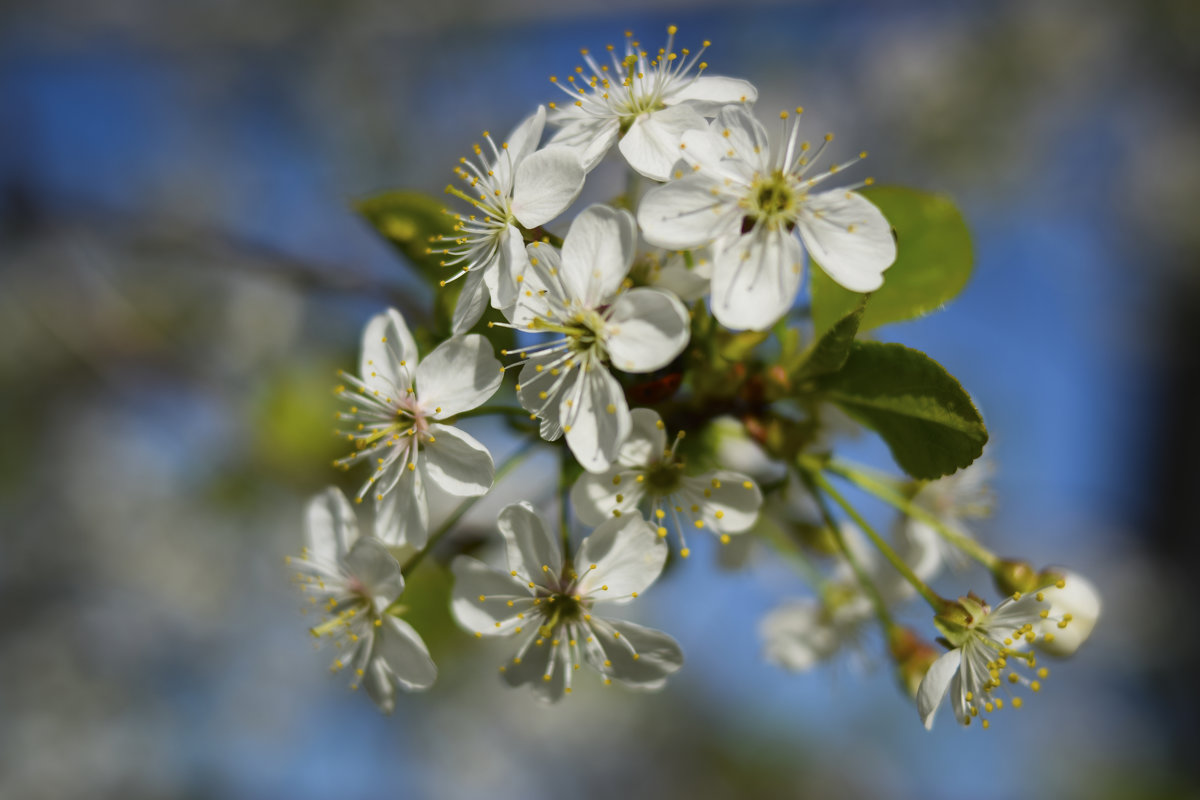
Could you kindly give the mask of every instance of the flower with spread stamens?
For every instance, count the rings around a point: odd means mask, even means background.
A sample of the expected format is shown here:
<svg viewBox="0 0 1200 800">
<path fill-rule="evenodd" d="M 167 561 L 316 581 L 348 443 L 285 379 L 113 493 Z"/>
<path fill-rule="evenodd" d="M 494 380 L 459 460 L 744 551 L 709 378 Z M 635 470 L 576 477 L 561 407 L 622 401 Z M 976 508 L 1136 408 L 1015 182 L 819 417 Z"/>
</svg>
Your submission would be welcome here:
<svg viewBox="0 0 1200 800">
<path fill-rule="evenodd" d="M 344 470 L 359 462 L 369 462 L 376 468 L 356 497 L 359 502 L 369 493 L 375 495 L 377 536 L 388 544 L 407 544 L 419 548 L 426 544 L 429 516 L 425 485 L 430 482 L 456 498 L 484 495 L 492 485 L 495 466 L 488 450 L 472 436 L 441 421 L 481 405 L 495 393 L 501 383 L 503 370 L 486 339 L 478 334 L 450 338 L 421 360 L 414 341 L 400 313 L 391 309 L 370 320 L 363 333 L 360 376 L 339 372 L 344 382 L 336 391 L 350 407 L 337 415 L 344 427 L 337 432 L 355 445 L 356 451 L 333 463 Z"/>
<path fill-rule="evenodd" d="M 448 257 L 441 264 L 458 268 L 459 272 L 441 284 L 466 277 L 453 317 L 453 333 L 464 333 L 480 319 L 490 294 L 492 306 L 501 309 L 510 307 L 516 298 L 516 276 L 526 268 L 525 242 L 517 224 L 529 229 L 549 223 L 574 202 L 583 185 L 586 176 L 577 154 L 569 148 L 550 146 L 537 150 L 545 124 L 545 108 L 540 106 L 536 113 L 521 123 L 498 148 L 488 131 L 483 134 L 489 150 L 475 145 L 474 152 L 479 164 L 462 157 L 454 173 L 467 184 L 465 191 L 448 185 L 446 191 L 472 205 L 476 213 L 455 216 L 454 234 L 440 240 L 440 251 Z"/>
<path fill-rule="evenodd" d="M 882 285 L 884 271 L 895 261 L 896 249 L 889 224 L 877 207 L 849 186 L 823 192 L 815 190 L 828 178 L 859 159 L 836 165 L 821 173 L 812 172 L 832 134 L 812 153 L 808 142 L 798 142 L 798 116 L 790 128 L 784 111 L 785 136 L 781 146 L 771 148 L 765 129 L 745 108 L 730 106 L 721 110 L 707 129 L 685 131 L 678 154 L 692 170 L 676 167 L 675 180 L 649 190 L 639 206 L 638 219 L 647 242 L 671 249 L 685 249 L 712 244 L 717 251 L 713 269 L 712 312 L 720 322 L 731 329 L 766 330 L 788 311 L 801 284 L 806 250 L 835 282 L 854 292 L 870 292 Z"/>
<path fill-rule="evenodd" d="M 636 225 L 630 213 L 596 204 L 584 210 L 571 224 L 560 252 L 548 244 L 530 244 L 530 271 L 520 278 L 522 287 L 510 324 L 519 331 L 555 334 L 555 338 L 519 349 L 522 367 L 517 389 L 521 404 L 541 420 L 541 437 L 552 441 L 564 435 L 573 454 L 584 468 L 592 472 L 608 469 L 630 429 L 630 416 L 623 389 L 609 371 L 608 364 L 625 372 L 648 373 L 667 365 L 685 348 L 690 334 L 688 312 L 679 300 L 664 290 L 642 287 L 626 290 L 625 278 L 632 262 L 636 245 Z"/>
<path fill-rule="evenodd" d="M 592 613 L 596 602 L 630 603 L 657 579 L 664 565 L 668 550 L 645 521 L 636 516 L 608 520 L 580 543 L 573 561 L 565 560 L 559 540 L 527 502 L 507 506 L 499 516 L 498 525 L 505 542 L 508 570 L 497 570 L 471 557 L 459 556 L 451 563 L 455 578 L 451 609 L 460 625 L 477 636 L 523 636 L 516 654 L 500 671 L 509 686 L 530 685 L 540 699 L 551 702 L 572 691 L 573 675 L 584 662 L 603 676 L 605 685 L 614 681 L 637 688 L 657 689 L 682 665 L 683 657 L 677 641 L 659 631 Z"/>
<path fill-rule="evenodd" d="M 287 563 L 297 569 L 295 578 L 313 606 L 319 609 L 326 619 L 310 630 L 317 639 L 331 639 L 340 650 L 331 671 L 351 670 L 351 688 L 365 687 L 371 699 L 389 714 L 394 708 L 396 686 L 409 691 L 429 688 L 438 672 L 420 635 L 408 623 L 388 612 L 405 588 L 400 566 L 383 543 L 374 538 L 359 536 L 354 510 L 340 490 L 331 487 L 309 501 L 306 520 L 306 546 L 299 558 L 287 558 Z"/>
<path fill-rule="evenodd" d="M 1049 672 L 1045 667 L 1038 668 L 1035 653 L 1028 647 L 1038 640 L 1040 627 L 1052 612 L 1043 591 L 1023 595 L 1016 593 L 999 604 L 994 610 L 975 595 L 967 595 L 935 618 L 935 624 L 945 637 L 944 643 L 951 648 L 934 662 L 921 682 L 917 694 L 918 711 L 926 729 L 932 728 L 934 714 L 948 694 L 956 719 L 963 725 L 969 725 L 972 718 L 1004 708 L 1005 701 L 997 690 L 1019 685 L 1038 693 Z M 1023 702 L 1020 696 L 1010 696 L 1009 702 L 1013 708 L 1020 708 Z M 985 729 L 991 724 L 984 716 L 980 722 Z M 1063 628 L 1070 620 L 1056 620 Z M 1027 670 L 1032 676 L 1019 673 L 1018 669 Z"/>
<path fill-rule="evenodd" d="M 683 433 L 679 432 L 669 447 L 664 423 L 656 411 L 640 407 L 632 412 L 632 430 L 618 452 L 615 465 L 605 472 L 584 474 L 576 481 L 571 493 L 571 504 L 584 524 L 597 525 L 610 518 L 638 512 L 639 508 L 645 508 L 660 537 L 668 535 L 666 524 L 670 520 L 680 540 L 679 555 L 689 556 L 685 535 L 687 529 L 708 529 L 727 544 L 731 534 L 741 533 L 753 526 L 763 501 L 758 485 L 746 475 L 728 470 L 715 470 L 689 475 L 684 460 L 677 452 Z"/>
<path fill-rule="evenodd" d="M 612 65 L 598 63 L 586 49 L 581 51 L 586 67 L 580 66 L 562 83 L 553 75 L 551 81 L 566 92 L 571 101 L 560 106 L 551 103 L 550 123 L 560 128 L 549 142 L 577 149 L 585 169 L 590 171 L 619 139 L 620 151 L 634 171 L 654 180 L 666 180 L 677 159 L 680 136 L 687 130 L 704 128 L 706 119 L 729 103 L 754 103 L 758 90 L 744 80 L 702 74 L 708 64 L 699 59 L 710 43 L 706 41 L 698 52 L 674 50 L 675 25 L 669 26 L 667 44 L 655 54 L 645 52 L 627 31 L 623 58 L 619 57 L 612 45 L 607 46 Z"/>
</svg>

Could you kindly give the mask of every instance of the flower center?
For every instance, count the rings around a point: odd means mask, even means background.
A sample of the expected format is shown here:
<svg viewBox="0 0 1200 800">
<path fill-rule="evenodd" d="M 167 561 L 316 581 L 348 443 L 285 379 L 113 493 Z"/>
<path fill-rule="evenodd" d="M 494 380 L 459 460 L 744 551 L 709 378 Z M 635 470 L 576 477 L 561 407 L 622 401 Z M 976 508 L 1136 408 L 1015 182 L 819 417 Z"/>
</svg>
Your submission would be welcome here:
<svg viewBox="0 0 1200 800">
<path fill-rule="evenodd" d="M 549 595 L 542 604 L 544 622 L 539 627 L 539 633 L 543 636 L 551 636 L 554 630 L 562 625 L 581 620 L 584 615 L 584 605 L 582 599 L 576 599 L 576 596 L 565 592 L 560 592 Z"/>
<path fill-rule="evenodd" d="M 743 223 L 743 231 L 759 222 L 773 228 L 781 224 L 790 226 L 794 221 L 797 202 L 797 193 L 785 174 L 780 170 L 775 170 L 768 177 L 756 179 L 751 186 L 748 213 Z"/>
<path fill-rule="evenodd" d="M 670 494 L 679 489 L 682 483 L 682 465 L 671 459 L 665 459 L 651 464 L 645 473 L 645 481 L 650 490 L 659 494 Z"/>
</svg>

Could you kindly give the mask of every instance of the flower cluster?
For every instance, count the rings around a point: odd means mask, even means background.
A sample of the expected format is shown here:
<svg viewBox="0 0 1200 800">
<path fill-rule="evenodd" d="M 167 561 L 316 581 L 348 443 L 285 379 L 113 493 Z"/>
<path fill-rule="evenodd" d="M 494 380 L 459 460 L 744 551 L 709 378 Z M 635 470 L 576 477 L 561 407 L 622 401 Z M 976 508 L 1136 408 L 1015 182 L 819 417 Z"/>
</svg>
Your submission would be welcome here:
<svg viewBox="0 0 1200 800">
<path fill-rule="evenodd" d="M 366 323 L 357 373 L 340 372 L 338 433 L 353 449 L 333 464 L 354 475 L 358 503 L 370 498 L 372 535 L 359 536 L 356 507 L 336 488 L 310 501 L 306 549 L 294 563 L 300 588 L 324 617 L 311 631 L 339 648 L 333 670 L 347 669 L 382 709 L 393 709 L 397 690 L 428 689 L 437 669 L 399 598 L 414 569 L 447 570 L 453 575 L 451 614 L 467 635 L 515 640 L 499 671 L 504 682 L 552 703 L 573 692 L 584 665 L 606 684 L 657 690 L 683 665 L 682 646 L 667 634 L 622 618 L 620 612 L 660 579 L 669 560 L 712 548 L 728 564 L 767 559 L 790 565 L 811 591 L 789 598 L 759 622 L 766 660 L 793 671 L 809 670 L 848 649 L 871 649 L 877 628 L 926 728 L 947 694 L 961 724 L 1020 700 L 1015 689 L 1039 690 L 1048 673 L 1037 658 L 1070 655 L 1086 640 L 1101 610 L 1096 588 L 1073 572 L 996 557 L 970 528 L 990 507 L 985 423 L 961 385 L 924 353 L 859 336 L 872 303 L 886 303 L 887 320 L 912 318 L 948 301 L 938 270 L 970 268 L 903 252 L 908 231 L 918 241 L 959 235 L 916 213 L 911 229 L 894 230 L 885 211 L 928 200 L 918 192 L 873 189 L 871 178 L 837 186 L 839 174 L 867 155 L 831 162 L 833 134 L 806 141 L 800 108 L 783 112 L 776 139 L 756 117 L 757 90 L 744 80 L 710 75 L 702 47 L 677 49 L 673 25 L 662 48 L 646 48 L 631 35 L 552 82 L 568 99 L 539 106 L 503 140 L 488 135 L 457 166 L 448 193 L 463 204 L 440 230 L 427 230 L 428 252 L 403 251 L 436 277 L 439 313 L 413 323 L 388 309 Z M 866 430 L 880 435 L 909 479 L 896 479 L 834 457 L 841 436 Z M 993 609 L 974 592 L 948 601 L 930 585 L 971 561 L 989 570 L 1004 600 Z M 455 536 L 465 511 L 499 485 L 506 487 L 496 535 Z M 532 452 L 554 449 L 560 454 L 556 493 L 537 480 L 503 484 L 504 475 Z M 606 162 L 627 172 L 625 193 L 569 214 L 586 183 Z M 877 533 L 830 479 L 843 480 L 899 512 L 889 536 Z M 394 194 L 371 206 L 380 233 L 431 225 Z M 850 304 L 816 295 L 796 305 L 809 261 L 821 278 L 859 295 Z M 944 654 L 923 633 L 896 623 L 896 613 L 920 601 L 929 605 Z M 520 440 L 500 467 L 478 437 Z M 892 266 L 908 275 L 904 290 L 887 294 Z"/>
</svg>

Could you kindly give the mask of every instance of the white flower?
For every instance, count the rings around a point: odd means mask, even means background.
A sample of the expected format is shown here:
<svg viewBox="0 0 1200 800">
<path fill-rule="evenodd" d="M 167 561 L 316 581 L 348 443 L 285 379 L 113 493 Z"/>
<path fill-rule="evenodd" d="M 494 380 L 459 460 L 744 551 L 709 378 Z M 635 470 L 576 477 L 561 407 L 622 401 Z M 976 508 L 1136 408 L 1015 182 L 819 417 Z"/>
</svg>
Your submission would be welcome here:
<svg viewBox="0 0 1200 800">
<path fill-rule="evenodd" d="M 1059 571 L 1063 578 L 1041 591 L 1050 607 L 1050 618 L 1042 621 L 1038 629 L 1040 637 L 1037 642 L 1039 649 L 1054 657 L 1066 657 L 1072 655 L 1090 635 L 1101 612 L 1101 599 L 1095 586 L 1083 576 L 1071 571 Z"/>
<path fill-rule="evenodd" d="M 626 372 L 647 373 L 669 364 L 685 348 L 690 334 L 688 313 L 678 299 L 663 290 L 642 287 L 623 291 L 623 282 L 631 265 L 636 243 L 636 226 L 631 215 L 599 204 L 585 209 L 570 225 L 561 253 L 549 245 L 529 245 L 531 271 L 521 278 L 523 287 L 511 319 L 518 330 L 558 334 L 557 338 L 519 350 L 524 365 L 517 388 L 522 405 L 542 419 L 541 436 L 552 441 L 565 433 L 568 446 L 581 465 L 589 471 L 602 471 L 611 464 L 630 429 L 630 415 L 622 387 L 608 370 L 606 363 Z"/>
<path fill-rule="evenodd" d="M 616 462 L 607 472 L 582 474 L 571 490 L 571 504 L 584 524 L 597 525 L 611 518 L 638 512 L 639 507 L 646 506 L 661 538 L 666 536 L 668 517 L 680 538 L 680 556 L 689 555 L 684 533 L 686 529 L 709 529 L 727 544 L 730 535 L 744 532 L 754 525 L 762 502 L 762 495 L 757 485 L 746 475 L 726 470 L 716 470 L 694 475 L 685 474 L 685 462 L 677 453 L 678 442 L 684 437 L 681 431 L 669 447 L 664 424 L 658 413 L 641 407 L 632 411 L 632 430 L 618 452 Z"/>
<path fill-rule="evenodd" d="M 798 143 L 798 117 L 781 146 L 771 149 L 765 128 L 743 108 L 729 105 L 705 130 L 688 130 L 683 134 L 679 154 L 692 170 L 675 169 L 676 180 L 650 190 L 640 204 L 637 218 L 649 243 L 672 249 L 687 249 L 712 243 L 717 252 L 713 270 L 712 312 L 720 322 L 731 329 L 765 330 L 787 312 L 801 283 L 805 249 L 837 283 L 855 292 L 870 292 L 882 286 L 882 273 L 895 261 L 896 249 L 889 224 L 877 207 L 848 187 L 815 193 L 821 182 L 854 161 L 832 166 L 827 172 L 809 175 L 832 135 L 812 154 L 807 142 Z"/>
<path fill-rule="evenodd" d="M 966 538 L 974 538 L 967 521 L 987 517 L 992 511 L 993 496 L 988 483 L 994 472 L 994 464 L 984 456 L 956 473 L 924 484 L 912 498 L 912 504 L 937 518 L 942 524 Z M 919 518 L 908 516 L 903 520 L 903 536 L 911 540 L 919 540 L 930 549 L 931 555 L 954 567 L 963 567 L 966 562 L 965 556 L 958 548 L 941 536 L 935 528 Z"/>
<path fill-rule="evenodd" d="M 416 345 L 401 315 L 393 309 L 371 318 L 362 335 L 361 378 L 340 372 L 347 385 L 338 386 L 338 393 L 351 407 L 337 416 L 347 426 L 338 432 L 355 444 L 357 451 L 333 463 L 345 469 L 363 460 L 372 463 L 376 469 L 357 495 L 359 503 L 369 491 L 376 497 L 376 534 L 388 544 L 407 544 L 420 549 L 426 542 L 429 520 L 425 483 L 433 483 L 450 495 L 461 497 L 483 496 L 491 487 L 494 473 L 493 459 L 485 447 L 464 431 L 438 422 L 479 406 L 494 394 L 501 382 L 503 370 L 486 339 L 474 334 L 446 340 L 420 362 Z"/>
<path fill-rule="evenodd" d="M 483 133 L 489 152 L 477 145 L 473 149 L 480 163 L 476 164 L 463 157 L 454 172 L 468 184 L 466 192 L 447 186 L 447 192 L 469 202 L 478 214 L 456 215 L 455 235 L 442 240 L 445 266 L 457 266 L 461 271 L 445 283 L 466 276 L 453 319 L 453 332 L 459 334 L 471 328 L 482 316 L 489 293 L 493 307 L 506 309 L 515 301 L 517 288 L 515 279 L 526 267 L 524 240 L 518 224 L 528 229 L 549 223 L 574 202 L 584 183 L 585 173 L 576 153 L 562 146 L 537 149 L 545 124 L 545 109 L 540 105 L 536 113 L 521 123 L 498 148 L 488 132 Z"/>
<path fill-rule="evenodd" d="M 506 506 L 497 520 L 506 545 L 508 571 L 496 570 L 472 558 L 459 555 L 451 565 L 456 579 L 451 608 L 460 625 L 479 636 L 524 636 L 514 659 L 500 669 L 505 681 L 513 686 L 529 684 L 542 700 L 553 701 L 572 690 L 573 674 L 584 662 L 610 681 L 645 689 L 660 688 L 684 661 L 678 643 L 667 634 L 624 621 L 593 615 L 593 604 L 602 601 L 624 604 L 638 597 L 660 575 L 668 551 L 644 520 L 636 517 L 609 520 L 581 542 L 573 561 L 565 561 L 559 542 L 528 503 Z"/>
<path fill-rule="evenodd" d="M 405 590 L 400 565 L 379 540 L 359 535 L 353 509 L 341 491 L 331 487 L 311 500 L 307 509 L 306 546 L 300 559 L 287 559 L 298 571 L 296 577 L 311 602 L 328 618 L 310 630 L 317 638 L 330 637 L 340 650 L 331 668 L 335 673 L 347 668 L 352 670 L 351 689 L 364 686 L 372 699 L 386 712 L 393 711 L 396 685 L 408 691 L 431 687 L 438 672 L 422 639 L 409 624 L 386 611 Z"/>
<path fill-rule="evenodd" d="M 647 253 L 640 257 L 633 269 L 637 282 L 669 291 L 679 297 L 683 302 L 688 303 L 701 299 L 709 292 L 712 267 L 711 255 L 705 248 L 685 255 L 679 251 L 664 253 L 660 251 Z M 688 256 L 693 261 L 689 267 Z"/>
<path fill-rule="evenodd" d="M 549 142 L 577 149 L 586 170 L 590 171 L 619 139 L 619 149 L 632 169 L 653 180 L 666 180 L 678 156 L 679 139 L 685 130 L 704 128 L 705 120 L 730 103 L 754 103 L 758 91 L 745 80 L 701 75 L 708 64 L 699 60 L 709 41 L 695 54 L 684 48 L 678 54 L 673 50 L 676 27 L 671 25 L 666 46 L 655 54 L 648 53 L 627 33 L 623 59 L 608 45 L 612 65 L 600 64 L 585 50 L 581 51 L 588 70 L 578 66 L 565 85 L 552 76 L 550 80 L 566 92 L 572 101 L 560 107 L 551 103 L 550 123 L 561 128 Z"/>
<path fill-rule="evenodd" d="M 1051 612 L 1042 592 L 1008 597 L 993 610 L 975 596 L 962 597 L 953 609 L 936 617 L 935 622 L 952 648 L 934 662 L 921 682 L 917 695 L 918 712 L 926 728 L 931 728 L 934 716 L 945 696 L 949 694 L 956 719 L 967 726 L 973 717 L 1004 708 L 1005 702 L 997 689 L 1020 685 L 1037 693 L 1048 674 L 1046 668 L 1037 668 L 1035 653 L 1027 647 L 1037 641 L 1039 627 Z M 1012 695 L 1009 700 L 1014 708 L 1021 708 L 1022 698 Z M 1018 673 L 1017 669 L 1028 670 L 1034 678 Z M 990 722 L 984 717 L 981 724 L 987 728 Z"/>
</svg>

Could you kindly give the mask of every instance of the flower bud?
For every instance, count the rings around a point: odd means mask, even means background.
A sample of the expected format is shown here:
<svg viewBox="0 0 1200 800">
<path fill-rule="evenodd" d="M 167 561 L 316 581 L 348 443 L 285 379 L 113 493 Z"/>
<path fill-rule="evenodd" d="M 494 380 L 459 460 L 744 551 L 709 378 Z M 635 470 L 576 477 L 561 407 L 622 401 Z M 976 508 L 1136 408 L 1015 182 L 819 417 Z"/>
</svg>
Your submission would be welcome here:
<svg viewBox="0 0 1200 800">
<path fill-rule="evenodd" d="M 1036 645 L 1046 654 L 1057 657 L 1067 657 L 1073 654 L 1089 636 L 1101 612 L 1101 599 L 1094 585 L 1082 576 L 1070 570 L 1045 570 L 1040 577 L 1040 582 L 1048 585 L 1042 592 L 1050 606 L 1049 618 L 1041 624 Z"/>
<path fill-rule="evenodd" d="M 910 628 L 897 626 L 890 631 L 888 637 L 889 652 L 896 664 L 897 676 L 902 686 L 910 696 L 915 698 L 920 684 L 931 665 L 941 654 L 932 644 L 924 640 Z"/>
<path fill-rule="evenodd" d="M 1038 574 L 1030 562 L 1011 559 L 1004 559 L 999 561 L 993 569 L 993 578 L 998 591 L 1004 595 L 1011 595 L 1018 592 L 1024 594 L 1034 591 L 1045 583 L 1043 576 Z"/>
</svg>

